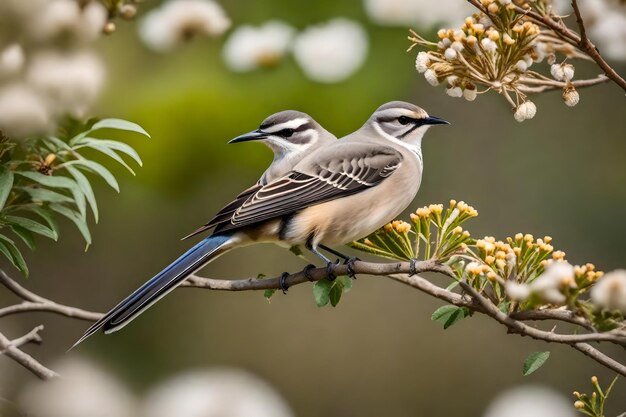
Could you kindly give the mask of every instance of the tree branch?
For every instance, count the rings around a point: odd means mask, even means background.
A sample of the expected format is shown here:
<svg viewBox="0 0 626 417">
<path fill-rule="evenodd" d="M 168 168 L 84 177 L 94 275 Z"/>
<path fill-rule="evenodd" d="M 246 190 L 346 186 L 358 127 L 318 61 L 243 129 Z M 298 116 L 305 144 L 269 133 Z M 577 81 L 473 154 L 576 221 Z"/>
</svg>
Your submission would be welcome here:
<svg viewBox="0 0 626 417">
<path fill-rule="evenodd" d="M 19 349 L 19 347 L 27 343 L 34 342 L 39 343 L 41 342 L 41 338 L 38 333 L 43 330 L 43 326 L 38 326 L 27 334 L 19 338 L 10 341 L 4 334 L 0 333 L 0 347 L 1 353 L 12 359 L 30 371 L 41 379 L 46 380 L 59 376 L 55 372 L 49 369 L 44 366 L 31 356 Z"/>
</svg>

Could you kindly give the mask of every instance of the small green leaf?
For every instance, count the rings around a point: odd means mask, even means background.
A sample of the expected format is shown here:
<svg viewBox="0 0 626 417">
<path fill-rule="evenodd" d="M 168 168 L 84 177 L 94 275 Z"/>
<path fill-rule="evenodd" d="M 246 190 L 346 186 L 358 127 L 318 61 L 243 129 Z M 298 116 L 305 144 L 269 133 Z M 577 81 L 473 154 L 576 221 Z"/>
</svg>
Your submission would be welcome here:
<svg viewBox="0 0 626 417">
<path fill-rule="evenodd" d="M 323 279 L 316 282 L 313 287 L 313 291 L 315 300 L 318 307 L 322 307 L 326 305 L 330 302 L 330 292 L 332 288 L 332 282 L 327 279 Z"/>
<path fill-rule="evenodd" d="M 61 140 L 57 138 L 52 136 L 49 136 L 45 138 L 45 140 L 53 144 L 57 149 L 58 150 L 72 151 L 71 147 L 68 144 Z"/>
<path fill-rule="evenodd" d="M 463 307 L 459 307 L 452 305 L 446 305 L 439 308 L 432 314 L 431 319 L 432 320 L 442 324 L 444 329 L 446 329 L 455 324 L 459 321 L 466 317 L 470 314 L 469 310 Z"/>
<path fill-rule="evenodd" d="M 98 223 L 99 215 L 95 195 L 92 188 L 90 183 L 86 176 L 76 168 L 71 166 L 66 166 L 66 168 L 70 174 L 75 179 L 77 183 L 79 188 L 86 198 L 92 210 L 94 217 L 96 223 Z"/>
<path fill-rule="evenodd" d="M 264 297 L 269 301 L 276 291 L 275 289 L 266 289 L 264 292 Z"/>
<path fill-rule="evenodd" d="M 21 253 L 13 241 L 5 236 L 0 234 L 0 252 L 4 253 L 11 263 L 27 277 L 29 276 L 29 271 L 25 261 Z"/>
<path fill-rule="evenodd" d="M 86 247 L 85 249 L 86 251 L 91 243 L 91 237 L 88 226 L 85 219 L 81 218 L 79 213 L 77 213 L 73 210 L 65 206 L 57 204 L 50 204 L 50 209 L 66 217 L 72 221 L 76 225 L 83 237 L 86 242 Z"/>
<path fill-rule="evenodd" d="M 329 299 L 332 306 L 335 307 L 339 302 L 343 293 L 341 285 L 336 285 L 334 282 L 329 293 Z"/>
<path fill-rule="evenodd" d="M 52 176 L 44 175 L 38 172 L 23 171 L 16 171 L 16 174 L 23 176 L 41 184 L 49 187 L 60 188 L 72 189 L 76 186 L 75 182 L 71 179 L 67 177 L 61 176 Z"/>
<path fill-rule="evenodd" d="M 57 224 L 51 214 L 47 208 L 36 207 L 32 207 L 28 209 L 39 216 L 46 221 L 51 230 L 58 236 L 59 234 L 59 229 Z"/>
<path fill-rule="evenodd" d="M 11 229 L 17 236 L 21 238 L 24 243 L 30 248 L 28 249 L 34 250 L 36 246 L 34 237 L 32 233 L 26 229 L 20 226 L 15 225 L 11 225 Z"/>
<path fill-rule="evenodd" d="M 87 146 L 92 149 L 96 150 L 108 156 L 116 161 L 125 167 L 132 175 L 136 175 L 135 171 L 124 161 L 124 159 L 113 150 L 105 146 L 100 146 L 95 144 Z M 78 149 L 79 147 L 75 148 Z"/>
<path fill-rule="evenodd" d="M 6 166 L 0 166 L 0 210 L 3 208 L 6 202 L 12 188 L 14 179 L 13 172 L 9 170 Z"/>
<path fill-rule="evenodd" d="M 526 359 L 523 364 L 523 375 L 526 376 L 531 374 L 541 367 L 547 360 L 551 354 L 548 350 L 544 352 L 534 352 L 529 355 Z"/>
<path fill-rule="evenodd" d="M 31 232 L 47 237 L 56 241 L 58 237 L 55 231 L 35 221 L 28 218 L 21 217 L 15 216 L 6 216 L 5 219 L 10 224 L 19 226 L 26 229 Z"/>
<path fill-rule="evenodd" d="M 80 167 L 84 167 L 93 172 L 101 176 L 107 183 L 110 186 L 114 189 L 119 193 L 120 191 L 117 181 L 111 172 L 106 168 L 102 165 L 96 162 L 84 159 L 78 159 L 80 160 L 75 160 L 65 163 L 65 167 L 70 166 L 77 165 Z"/>
<path fill-rule="evenodd" d="M 106 128 L 120 130 L 136 132 L 146 136 L 150 139 L 150 136 L 142 127 L 135 123 L 120 119 L 113 118 L 109 118 L 100 120 L 91 127 L 90 132 Z"/>
<path fill-rule="evenodd" d="M 90 138 L 86 138 L 81 141 L 81 144 L 100 150 L 104 148 L 121 152 L 127 155 L 133 159 L 141 167 L 143 163 L 138 153 L 129 145 L 123 142 L 113 140 Z"/>
</svg>

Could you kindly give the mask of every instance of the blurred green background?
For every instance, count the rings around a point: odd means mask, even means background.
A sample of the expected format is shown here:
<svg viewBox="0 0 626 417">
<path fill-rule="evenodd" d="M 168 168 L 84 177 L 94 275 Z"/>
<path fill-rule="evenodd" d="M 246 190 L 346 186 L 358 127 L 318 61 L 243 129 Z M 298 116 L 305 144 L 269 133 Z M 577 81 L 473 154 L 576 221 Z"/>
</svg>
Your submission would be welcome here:
<svg viewBox="0 0 626 417">
<path fill-rule="evenodd" d="M 406 29 L 374 26 L 367 21 L 361 2 L 328 0 L 314 2 L 278 0 L 258 2 L 239 0 L 222 3 L 235 25 L 279 18 L 299 28 L 341 15 L 362 22 L 369 33 L 370 49 L 366 63 L 349 81 L 325 86 L 308 80 L 289 57 L 274 69 L 236 75 L 226 68 L 220 56 L 222 40 L 196 41 L 168 55 L 150 53 L 138 40 L 135 24 L 120 23 L 114 36 L 98 41 L 109 68 L 108 88 L 95 114 L 135 121 L 151 133 L 153 139 L 128 138 L 145 160 L 136 178 L 118 169 L 122 191 L 119 196 L 99 182 L 101 221 L 91 229 L 95 242 L 86 254 L 79 234 L 68 223 L 59 244 L 41 241 L 36 253 L 27 253 L 32 275 L 25 285 L 56 301 L 104 312 L 185 250 L 191 244 L 178 239 L 202 224 L 239 191 L 253 183 L 272 158 L 269 150 L 258 144 L 226 145 L 230 138 L 256 128 L 267 115 L 287 108 L 306 111 L 339 137 L 357 129 L 381 103 L 392 100 L 408 100 L 453 123 L 448 127 L 432 129 L 424 140 L 425 171 L 420 192 L 410 208 L 461 198 L 478 209 L 480 216 L 467 225 L 474 236 L 493 235 L 500 238 L 519 232 L 553 236 L 555 248 L 564 250 L 572 263 L 594 262 L 603 271 L 626 266 L 626 166 L 626 104 L 622 90 L 611 83 L 581 91 L 581 102 L 574 108 L 565 107 L 558 91 L 533 98 L 539 110 L 534 120 L 516 123 L 506 102 L 494 93 L 481 96 L 473 103 L 447 97 L 442 88 L 431 88 L 414 69 L 415 52 L 407 53 Z M 94 337 L 69 354 L 65 353 L 88 324 L 39 314 L 11 318 L 16 334 L 42 321 L 46 326 L 44 347 L 26 347 L 46 364 L 66 355 L 87 355 L 110 368 L 139 393 L 176 372 L 198 367 L 235 366 L 254 372 L 273 384 L 299 416 L 479 416 L 500 390 L 522 383 L 543 383 L 568 396 L 574 390 L 589 390 L 589 376 L 598 375 L 605 383 L 612 375 L 583 355 L 563 346 L 553 346 L 509 334 L 490 320 L 478 315 L 444 331 L 429 316 L 442 303 L 385 278 L 361 277 L 337 308 L 316 308 L 310 284 L 295 287 L 285 296 L 277 293 L 268 304 L 261 293 L 231 293 L 179 289 L 118 334 Z M 299 270 L 305 263 L 279 247 L 259 246 L 232 252 L 204 269 L 204 276 L 237 278 Z M 533 376 L 521 377 L 523 359 L 535 350 L 551 350 L 552 358 Z M 626 380 L 619 380 L 607 413 L 610 417 L 626 410 Z M 33 377 L 11 362 L 5 366 L 16 381 L 27 381 Z M 577 65 L 577 78 L 598 73 L 596 67 Z M 607 350 L 625 360 L 625 351 Z M 626 65 L 615 64 L 618 71 L 626 75 Z"/>
</svg>

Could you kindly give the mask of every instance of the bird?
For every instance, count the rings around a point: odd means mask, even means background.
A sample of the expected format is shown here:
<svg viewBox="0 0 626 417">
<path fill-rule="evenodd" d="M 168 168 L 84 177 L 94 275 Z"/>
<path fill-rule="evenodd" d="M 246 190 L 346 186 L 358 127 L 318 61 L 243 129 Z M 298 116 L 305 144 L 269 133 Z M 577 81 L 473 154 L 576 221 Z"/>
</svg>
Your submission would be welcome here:
<svg viewBox="0 0 626 417">
<path fill-rule="evenodd" d="M 217 215 L 203 227 L 213 227 L 213 233 L 202 240 L 130 295 L 85 331 L 74 347 L 101 329 L 106 333 L 118 331 L 184 281 L 188 276 L 226 252 L 239 247 L 266 242 L 287 245 L 303 245 L 326 263 L 330 278 L 333 262 L 318 251 L 319 245 L 340 245 L 367 236 L 395 218 L 413 201 L 420 187 L 423 167 L 421 144 L 423 136 L 431 126 L 450 123 L 440 118 L 431 116 L 421 108 L 408 102 L 394 101 L 380 106 L 370 117 L 361 128 L 329 145 L 321 147 L 305 156 L 287 173 L 262 186 L 244 199 L 237 199 L 230 205 L 233 210 L 230 216 Z"/>
</svg>

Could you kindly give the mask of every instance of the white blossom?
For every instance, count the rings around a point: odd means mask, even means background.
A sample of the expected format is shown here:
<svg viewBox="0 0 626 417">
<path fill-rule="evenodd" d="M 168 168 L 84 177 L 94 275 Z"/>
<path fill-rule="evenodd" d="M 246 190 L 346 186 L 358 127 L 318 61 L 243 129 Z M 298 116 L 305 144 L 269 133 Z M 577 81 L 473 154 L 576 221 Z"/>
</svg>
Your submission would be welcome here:
<svg viewBox="0 0 626 417">
<path fill-rule="evenodd" d="M 44 417 L 136 417 L 134 399 L 120 381 L 116 379 L 94 364 L 85 360 L 69 359 L 53 367 L 63 376 L 50 381 L 40 381 L 33 383 L 27 387 L 20 397 L 20 402 L 25 415 Z"/>
<path fill-rule="evenodd" d="M 38 12 L 34 19 L 33 23 L 29 25 L 34 36 L 39 39 L 44 40 L 69 34 L 76 40 L 84 42 L 92 41 L 99 37 L 106 22 L 107 16 L 106 8 L 99 2 L 91 1 L 82 8 L 77 0 L 52 0 L 38 9 Z"/>
<path fill-rule="evenodd" d="M 212 416 L 235 417 L 293 417 L 293 413 L 272 387 L 264 381 L 243 371 L 223 369 L 224 370 L 198 371 L 181 375 L 165 382 L 149 393 L 146 399 L 142 410 L 141 417 L 205 417 Z"/>
<path fill-rule="evenodd" d="M 567 106 L 572 107 L 579 103 L 580 97 L 578 91 L 573 88 L 568 88 L 564 90 L 563 97 L 564 102 Z"/>
<path fill-rule="evenodd" d="M 94 54 L 87 52 L 82 52 L 70 54 L 64 54 L 53 52 L 42 52 L 34 57 L 27 71 L 27 80 L 32 86 L 48 99 L 51 108 L 60 113 L 67 112 L 79 117 L 83 116 L 98 96 L 103 86 L 105 78 L 105 71 L 101 60 Z"/>
<path fill-rule="evenodd" d="M 518 60 L 515 65 L 516 69 L 521 72 L 525 72 L 528 68 L 528 66 L 525 60 Z"/>
<path fill-rule="evenodd" d="M 459 87 L 451 87 L 446 89 L 446 94 L 451 97 L 458 98 L 462 97 L 463 96 L 463 92 L 461 88 Z"/>
<path fill-rule="evenodd" d="M 224 45 L 223 56 L 227 64 L 232 69 L 240 72 L 249 71 L 261 67 L 265 67 L 273 65 L 279 61 L 287 51 L 294 33 L 293 28 L 282 22 L 278 21 L 271 21 L 259 27 L 255 27 L 246 25 L 239 26 L 230 36 Z"/>
<path fill-rule="evenodd" d="M 598 47 L 601 51 L 602 55 L 612 60 L 617 60 L 626 61 L 626 9 L 623 4 L 616 1 L 598 0 L 587 0 L 579 4 L 587 29 L 587 33 L 590 38 Z"/>
<path fill-rule="evenodd" d="M 7 46 L 4 50 L 0 51 L 0 76 L 12 75 L 20 71 L 24 64 L 25 59 L 23 50 L 20 45 L 15 43 Z"/>
<path fill-rule="evenodd" d="M 429 84 L 433 86 L 437 86 L 439 84 L 439 80 L 438 79 L 437 74 L 434 70 L 430 69 L 429 69 L 424 72 L 424 76 L 426 80 Z"/>
<path fill-rule="evenodd" d="M 622 314 L 626 315 L 626 270 L 620 269 L 607 273 L 598 280 L 592 288 L 590 294 L 592 302 L 599 307 L 611 310 L 618 310 L 622 312 Z"/>
<path fill-rule="evenodd" d="M 416 26 L 424 28 L 428 28 L 440 24 L 447 26 L 455 26 L 463 22 L 464 17 L 472 14 L 473 10 L 469 3 L 452 0 L 438 0 L 436 3 L 431 0 L 364 0 L 364 4 L 367 15 L 374 22 L 381 25 L 398 26 L 404 27 L 409 26 Z"/>
<path fill-rule="evenodd" d="M 497 48 L 497 44 L 495 42 L 488 38 L 482 38 L 481 43 L 482 47 L 488 52 L 494 53 L 495 52 Z"/>
<path fill-rule="evenodd" d="M 341 81 L 349 77 L 364 63 L 368 49 L 368 39 L 365 31 L 358 23 L 342 18 L 336 18 L 328 22 L 307 28 L 302 33 L 298 35 L 294 42 L 294 56 L 296 61 L 308 77 L 315 81 L 329 83 Z"/>
<path fill-rule="evenodd" d="M 483 416 L 484 417 L 575 417 L 578 415 L 570 402 L 559 393 L 548 388 L 540 386 L 527 385 L 512 388 L 500 393 L 489 405 Z"/>
<path fill-rule="evenodd" d="M 451 47 L 449 47 L 444 51 L 444 55 L 447 60 L 452 60 L 456 58 L 457 56 L 457 51 Z"/>
<path fill-rule="evenodd" d="M 564 72 L 563 67 L 559 64 L 552 64 L 550 68 L 550 72 L 553 78 L 558 81 L 563 81 L 564 79 Z"/>
<path fill-rule="evenodd" d="M 531 119 L 535 116 L 536 112 L 536 105 L 532 102 L 527 100 L 517 107 L 515 112 L 514 117 L 516 121 L 521 122 L 525 120 Z"/>
<path fill-rule="evenodd" d="M 509 298 L 513 300 L 522 302 L 527 300 L 531 293 L 531 290 L 528 284 L 522 284 L 515 282 L 511 281 L 507 281 L 505 285 L 505 289 L 507 294 Z"/>
<path fill-rule="evenodd" d="M 0 129 L 8 136 L 14 138 L 22 138 L 34 133 L 39 133 L 48 130 L 50 126 L 50 116 L 41 97 L 29 87 L 21 84 L 11 84 L 0 89 Z"/>
<path fill-rule="evenodd" d="M 474 101 L 477 97 L 477 92 L 476 88 L 471 88 L 473 89 L 467 88 L 466 87 L 463 91 L 463 97 L 468 101 Z"/>
<path fill-rule="evenodd" d="M 430 65 L 430 58 L 428 53 L 421 51 L 423 52 L 419 52 L 416 58 L 416 69 L 419 73 L 423 73 L 427 70 L 429 65 Z"/>
<path fill-rule="evenodd" d="M 160 7 L 149 12 L 140 23 L 139 32 L 141 37 L 146 44 L 153 49 L 162 52 L 170 50 L 184 41 L 188 40 L 197 35 L 201 36 L 214 37 L 221 35 L 231 26 L 231 22 L 222 7 L 213 0 L 170 0 Z"/>
<path fill-rule="evenodd" d="M 572 265 L 567 262 L 561 261 L 556 261 L 549 264 L 545 269 L 545 271 L 530 284 L 530 290 L 548 303 L 557 304 L 562 304 L 566 299 L 565 295 L 561 292 L 564 287 L 576 287 L 574 277 L 575 273 Z"/>
</svg>

